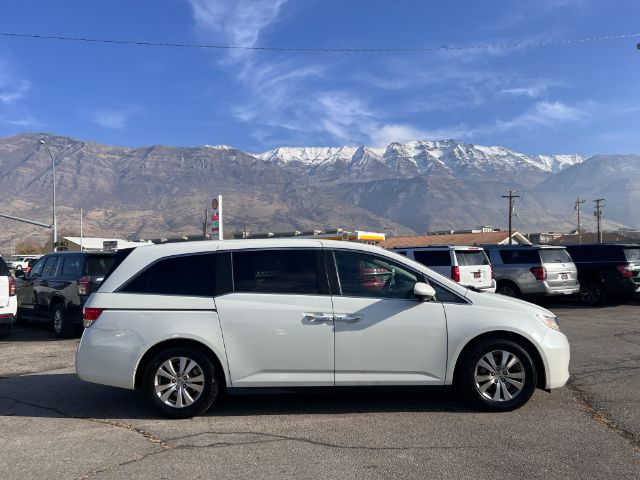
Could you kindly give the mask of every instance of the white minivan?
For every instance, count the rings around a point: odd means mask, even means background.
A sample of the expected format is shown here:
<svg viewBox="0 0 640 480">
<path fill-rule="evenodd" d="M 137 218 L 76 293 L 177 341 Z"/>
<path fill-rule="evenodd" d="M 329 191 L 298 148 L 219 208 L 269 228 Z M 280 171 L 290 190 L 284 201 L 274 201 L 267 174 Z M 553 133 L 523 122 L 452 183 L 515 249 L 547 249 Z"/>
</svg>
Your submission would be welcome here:
<svg viewBox="0 0 640 480">
<path fill-rule="evenodd" d="M 490 260 L 483 248 L 470 246 L 434 246 L 403 248 L 394 249 L 395 252 L 402 254 L 459 283 L 492 293 L 496 292 L 496 285 Z"/>
<path fill-rule="evenodd" d="M 76 370 L 82 380 L 131 389 L 140 388 L 161 414 L 173 418 L 186 418 L 205 412 L 225 389 L 257 387 L 313 387 L 407 385 L 437 386 L 452 385 L 475 407 L 497 411 L 511 410 L 525 404 L 537 386 L 546 390 L 563 386 L 568 379 L 569 345 L 552 312 L 519 300 L 470 290 L 410 259 L 378 247 L 347 242 L 307 239 L 263 239 L 253 240 L 194 242 L 159 245 L 118 252 L 114 269 L 84 305 L 85 330 L 77 351 Z"/>
</svg>

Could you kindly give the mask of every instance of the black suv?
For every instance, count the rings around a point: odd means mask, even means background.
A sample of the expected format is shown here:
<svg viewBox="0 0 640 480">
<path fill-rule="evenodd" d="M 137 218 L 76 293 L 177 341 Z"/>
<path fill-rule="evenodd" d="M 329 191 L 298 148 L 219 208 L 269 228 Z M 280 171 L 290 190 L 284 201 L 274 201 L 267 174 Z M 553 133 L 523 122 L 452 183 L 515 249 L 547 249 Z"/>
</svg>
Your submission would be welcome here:
<svg viewBox="0 0 640 480">
<path fill-rule="evenodd" d="M 583 303 L 587 305 L 597 305 L 603 302 L 606 296 L 620 300 L 631 300 L 636 292 L 640 291 L 640 244 L 583 244 L 566 246 L 577 268 L 579 282 L 581 286 L 580 297 Z"/>
<path fill-rule="evenodd" d="M 82 330 L 82 309 L 89 295 L 96 290 L 113 264 L 115 257 L 112 253 L 63 252 L 65 253 L 53 253 L 40 258 L 33 266 L 27 274 L 16 272 L 17 278 L 18 322 L 24 323 L 28 320 L 48 321 L 52 322 L 55 336 L 64 338 L 79 334 Z"/>
</svg>

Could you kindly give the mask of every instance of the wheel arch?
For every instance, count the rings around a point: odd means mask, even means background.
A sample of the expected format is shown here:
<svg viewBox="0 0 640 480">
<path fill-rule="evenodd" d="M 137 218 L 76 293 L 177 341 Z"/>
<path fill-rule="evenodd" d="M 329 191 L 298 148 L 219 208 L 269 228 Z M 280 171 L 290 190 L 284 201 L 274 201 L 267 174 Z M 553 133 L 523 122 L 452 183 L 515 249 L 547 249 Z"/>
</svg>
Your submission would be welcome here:
<svg viewBox="0 0 640 480">
<path fill-rule="evenodd" d="M 159 352 L 168 348 L 185 347 L 192 347 L 200 350 L 212 360 L 216 369 L 219 384 L 225 388 L 227 387 L 227 378 L 226 371 L 223 367 L 222 363 L 215 352 L 207 345 L 197 340 L 186 338 L 175 338 L 162 341 L 154 345 L 146 351 L 138 362 L 134 375 L 134 388 L 138 389 L 142 387 L 144 370 L 152 358 Z"/>
<path fill-rule="evenodd" d="M 518 344 L 527 351 L 533 360 L 537 376 L 537 383 L 536 387 L 542 389 L 546 388 L 546 384 L 547 372 L 545 363 L 538 347 L 528 338 L 518 333 L 504 330 L 497 330 L 483 333 L 469 340 L 460 351 L 455 360 L 452 379 L 452 384 L 456 385 L 457 376 L 461 361 L 464 357 L 474 346 L 483 341 L 493 339 L 501 339 L 510 340 Z"/>
</svg>

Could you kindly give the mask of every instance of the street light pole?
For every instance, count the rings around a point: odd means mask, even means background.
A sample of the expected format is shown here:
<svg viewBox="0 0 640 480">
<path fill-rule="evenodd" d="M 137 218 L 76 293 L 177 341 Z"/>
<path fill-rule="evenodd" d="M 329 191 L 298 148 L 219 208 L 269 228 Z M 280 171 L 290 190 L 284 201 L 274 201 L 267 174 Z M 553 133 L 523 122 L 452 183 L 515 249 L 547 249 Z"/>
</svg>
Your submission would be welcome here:
<svg viewBox="0 0 640 480">
<path fill-rule="evenodd" d="M 53 242 L 52 244 L 54 253 L 57 251 L 57 233 L 56 210 L 56 188 L 55 165 L 55 161 L 53 156 L 48 145 L 44 140 L 40 140 L 40 143 L 45 146 L 51 158 L 52 162 L 52 178 L 53 188 L 52 211 L 52 234 Z"/>
</svg>

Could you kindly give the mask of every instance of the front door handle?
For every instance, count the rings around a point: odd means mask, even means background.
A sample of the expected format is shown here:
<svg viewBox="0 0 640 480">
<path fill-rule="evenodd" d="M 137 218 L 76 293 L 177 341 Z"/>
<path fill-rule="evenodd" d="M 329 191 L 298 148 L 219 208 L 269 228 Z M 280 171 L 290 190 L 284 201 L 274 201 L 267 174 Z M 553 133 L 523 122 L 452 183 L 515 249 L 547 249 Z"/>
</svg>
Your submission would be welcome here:
<svg viewBox="0 0 640 480">
<path fill-rule="evenodd" d="M 333 314 L 329 313 L 315 313 L 317 312 L 308 313 L 304 312 L 304 319 L 312 323 L 319 323 L 328 321 L 332 321 L 334 319 Z"/>
<path fill-rule="evenodd" d="M 352 314 L 338 314 L 334 316 L 336 321 L 352 322 L 356 322 L 362 319 L 362 315 Z"/>
</svg>

